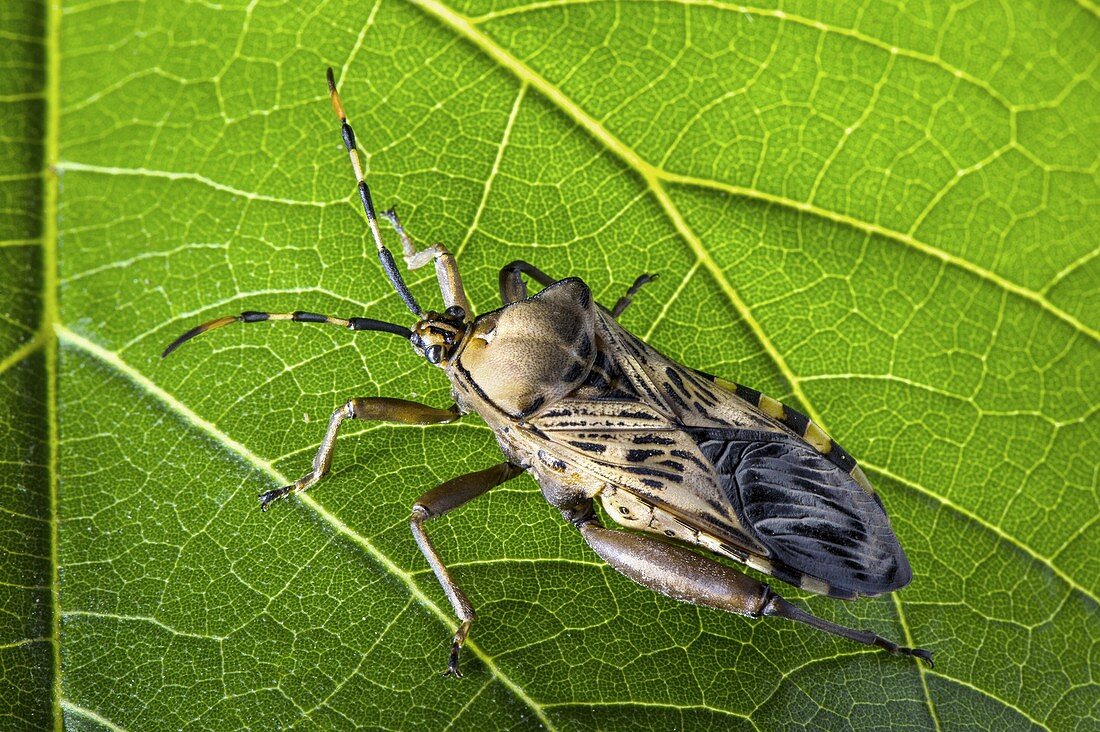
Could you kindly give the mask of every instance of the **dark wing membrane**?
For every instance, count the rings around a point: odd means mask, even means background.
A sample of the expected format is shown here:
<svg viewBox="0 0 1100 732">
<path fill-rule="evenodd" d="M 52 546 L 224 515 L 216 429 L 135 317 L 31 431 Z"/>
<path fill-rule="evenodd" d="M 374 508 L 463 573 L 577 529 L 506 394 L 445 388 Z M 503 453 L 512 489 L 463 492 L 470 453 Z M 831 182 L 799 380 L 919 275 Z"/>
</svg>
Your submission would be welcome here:
<svg viewBox="0 0 1100 732">
<path fill-rule="evenodd" d="M 912 571 L 881 504 L 853 478 L 806 443 L 781 432 L 735 429 L 690 430 L 700 450 L 714 466 L 723 490 L 744 525 L 769 552 L 772 563 L 828 584 L 828 588 L 815 588 L 835 596 L 875 595 L 899 589 L 909 583 Z"/>
</svg>

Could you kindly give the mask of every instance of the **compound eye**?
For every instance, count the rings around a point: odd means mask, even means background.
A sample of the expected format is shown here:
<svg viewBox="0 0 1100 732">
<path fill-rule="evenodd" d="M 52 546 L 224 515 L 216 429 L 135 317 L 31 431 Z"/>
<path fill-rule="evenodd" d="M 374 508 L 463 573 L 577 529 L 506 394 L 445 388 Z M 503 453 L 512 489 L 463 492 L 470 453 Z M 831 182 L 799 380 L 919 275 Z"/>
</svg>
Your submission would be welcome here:
<svg viewBox="0 0 1100 732">
<path fill-rule="evenodd" d="M 463 308 L 456 305 L 452 305 L 446 309 L 445 314 L 450 318 L 460 321 L 465 321 L 466 314 Z"/>
<path fill-rule="evenodd" d="M 433 345 L 424 352 L 428 362 L 434 365 L 441 362 L 443 354 L 443 348 L 439 345 Z"/>
</svg>

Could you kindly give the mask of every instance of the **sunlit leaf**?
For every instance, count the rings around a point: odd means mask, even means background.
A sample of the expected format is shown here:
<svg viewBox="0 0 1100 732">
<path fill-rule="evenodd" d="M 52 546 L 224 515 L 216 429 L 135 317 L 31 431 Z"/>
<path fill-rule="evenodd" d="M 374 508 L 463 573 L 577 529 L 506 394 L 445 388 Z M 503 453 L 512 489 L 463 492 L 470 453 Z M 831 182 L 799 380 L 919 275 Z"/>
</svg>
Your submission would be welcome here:
<svg viewBox="0 0 1100 732">
<path fill-rule="evenodd" d="M 0 516 L 0 726 L 85 729 L 462 728 L 466 729 L 1085 728 L 1100 725 L 1096 664 L 1100 650 L 1100 497 L 1097 486 L 1100 311 L 1099 247 L 1100 24 L 1090 3 L 928 5 L 902 11 L 889 2 L 742 6 L 706 0 L 416 3 L 176 3 L 70 2 L 55 10 L 4 3 L 0 65 L 0 262 L 0 390 L 4 403 Z M 493 436 L 476 417 L 432 428 L 353 424 L 340 436 L 333 475 L 308 495 L 260 514 L 254 496 L 306 472 L 332 410 L 350 397 L 383 395 L 449 405 L 447 381 L 394 337 L 297 324 L 237 325 L 199 338 L 163 362 L 158 354 L 173 337 L 200 321 L 245 310 L 306 310 L 410 322 L 375 261 L 323 80 L 334 66 L 381 207 L 396 204 L 415 238 L 451 245 L 477 310 L 495 308 L 497 269 L 515 258 L 585 281 L 609 304 L 642 272 L 659 272 L 622 321 L 684 363 L 751 385 L 807 410 L 861 461 L 881 494 L 915 571 L 912 585 L 894 596 L 848 604 L 784 590 L 822 616 L 935 650 L 935 670 L 784 622 L 747 620 L 654 596 L 602 565 L 524 476 L 430 527 L 435 541 L 479 611 L 462 681 L 440 678 L 455 620 L 407 529 L 410 504 L 439 481 L 501 460 Z M 439 304 L 433 275 L 422 269 L 409 280 L 423 303 Z"/>
</svg>

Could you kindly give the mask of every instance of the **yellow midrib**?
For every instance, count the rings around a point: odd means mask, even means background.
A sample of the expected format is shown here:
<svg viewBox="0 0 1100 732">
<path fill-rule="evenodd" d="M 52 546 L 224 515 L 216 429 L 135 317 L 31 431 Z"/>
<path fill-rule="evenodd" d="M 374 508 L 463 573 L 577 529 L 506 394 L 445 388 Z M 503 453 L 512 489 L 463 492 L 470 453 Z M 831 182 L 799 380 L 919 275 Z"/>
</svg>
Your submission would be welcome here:
<svg viewBox="0 0 1100 732">
<path fill-rule="evenodd" d="M 59 535 L 60 508 L 59 499 L 59 447 L 60 441 L 58 409 L 58 343 L 52 330 L 59 320 L 58 249 L 59 182 L 56 166 L 60 158 L 60 128 L 61 106 L 60 86 L 61 58 L 60 29 L 61 15 L 60 0 L 48 0 L 46 10 L 45 64 L 46 118 L 44 154 L 42 226 L 43 268 L 42 318 L 38 338 L 45 350 L 49 498 L 51 593 L 52 616 L 50 632 L 53 650 L 53 676 L 51 685 L 54 731 L 63 731 L 61 640 L 60 554 Z"/>
<path fill-rule="evenodd" d="M 435 0 L 410 0 L 476 45 L 479 49 L 526 84 L 535 88 L 608 150 L 621 159 L 644 179 L 658 197 L 668 193 L 657 193 L 664 183 L 700 187 L 767 203 L 817 217 L 900 243 L 965 271 L 1027 300 L 1095 341 L 1100 341 L 1100 332 L 1051 302 L 1045 296 L 975 263 L 919 240 L 910 234 L 893 230 L 881 225 L 812 204 L 753 188 L 668 171 L 647 161 L 581 108 L 558 88 L 499 45 L 482 31 L 468 18 Z M 794 374 L 783 373 L 789 378 Z"/>
</svg>

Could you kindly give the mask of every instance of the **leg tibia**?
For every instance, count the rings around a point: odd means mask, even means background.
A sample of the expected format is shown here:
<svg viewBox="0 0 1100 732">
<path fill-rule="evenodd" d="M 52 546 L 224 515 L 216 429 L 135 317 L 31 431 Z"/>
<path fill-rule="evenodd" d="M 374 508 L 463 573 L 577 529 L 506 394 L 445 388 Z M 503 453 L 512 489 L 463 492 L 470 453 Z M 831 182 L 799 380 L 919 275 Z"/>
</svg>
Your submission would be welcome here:
<svg viewBox="0 0 1100 732">
<path fill-rule="evenodd" d="M 292 484 L 260 493 L 258 497 L 262 511 L 266 511 L 269 505 L 273 502 L 290 495 L 307 489 L 327 475 L 331 465 L 331 458 L 339 428 L 344 420 L 353 416 L 352 404 L 357 400 L 351 400 L 339 408 L 331 415 L 325 436 L 313 460 L 312 470 Z"/>
<path fill-rule="evenodd" d="M 768 616 L 782 617 L 809 625 L 820 630 L 864 644 L 876 646 L 897 655 L 909 655 L 922 659 L 930 668 L 934 665 L 931 652 L 924 649 L 903 647 L 872 632 L 853 629 L 821 619 L 793 605 L 774 593 L 761 614 Z"/>
<path fill-rule="evenodd" d="M 421 425 L 451 422 L 462 415 L 456 404 L 447 409 L 440 409 L 401 399 L 378 397 L 352 399 L 336 410 L 330 418 L 325 436 L 313 460 L 312 470 L 292 484 L 267 491 L 259 495 L 261 509 L 265 511 L 272 502 L 290 495 L 307 489 L 327 475 L 331 466 L 331 460 L 340 427 L 345 419 L 378 420 Z"/>
<path fill-rule="evenodd" d="M 390 222 L 402 241 L 404 257 L 407 266 L 410 270 L 414 270 L 434 261 L 437 278 L 445 305 L 449 307 L 456 306 L 462 308 L 465 314 L 470 314 L 470 309 L 454 255 L 441 243 L 436 243 L 418 251 L 415 245 L 401 223 L 395 209 L 392 208 L 382 213 Z"/>
<path fill-rule="evenodd" d="M 487 469 L 454 478 L 424 493 L 413 506 L 410 525 L 414 538 L 451 604 L 460 624 L 453 638 L 447 669 L 443 675 L 462 676 L 459 665 L 460 653 L 476 615 L 471 603 L 452 576 L 426 533 L 424 524 L 427 520 L 439 517 L 481 495 L 490 489 L 520 474 L 523 470 L 515 465 L 505 462 Z"/>
</svg>

